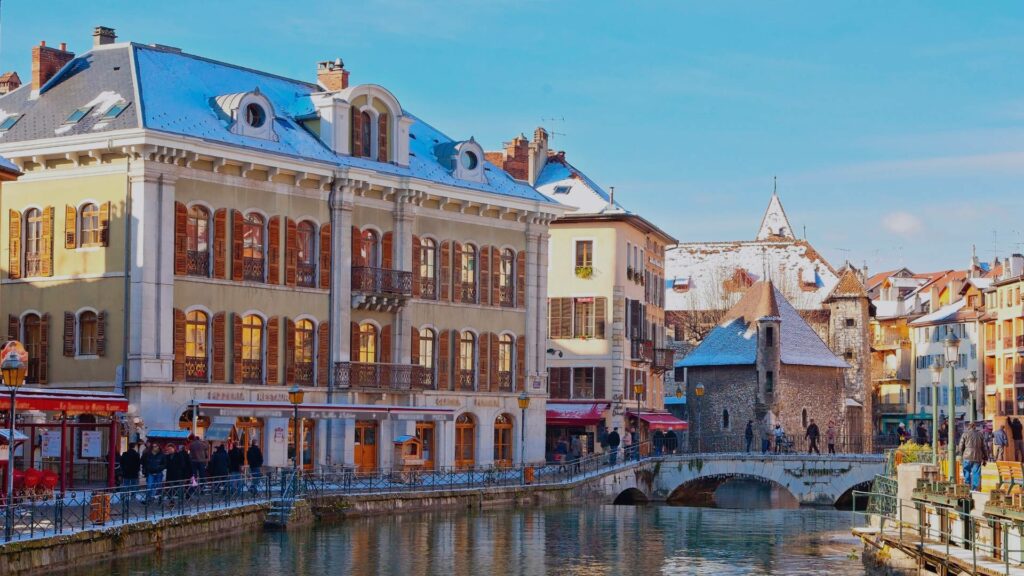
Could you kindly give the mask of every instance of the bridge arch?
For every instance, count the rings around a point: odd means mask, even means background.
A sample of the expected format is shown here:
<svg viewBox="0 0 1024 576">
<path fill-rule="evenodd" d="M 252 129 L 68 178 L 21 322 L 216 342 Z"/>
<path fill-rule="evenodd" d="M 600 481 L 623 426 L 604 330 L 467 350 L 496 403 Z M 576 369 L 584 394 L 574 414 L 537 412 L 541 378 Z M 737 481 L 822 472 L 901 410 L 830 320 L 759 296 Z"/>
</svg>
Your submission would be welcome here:
<svg viewBox="0 0 1024 576">
<path fill-rule="evenodd" d="M 649 502 L 648 496 L 642 491 L 637 488 L 632 487 L 624 490 L 617 495 L 613 502 L 614 505 L 628 505 L 645 504 Z"/>
<path fill-rule="evenodd" d="M 667 504 L 681 506 L 712 507 L 717 505 L 714 494 L 721 486 L 730 481 L 737 480 L 749 480 L 772 486 L 777 486 L 786 492 L 795 502 L 799 502 L 799 497 L 786 486 L 774 480 L 761 476 L 739 473 L 731 474 L 718 474 L 702 476 L 684 482 L 671 491 L 666 499 Z"/>
</svg>

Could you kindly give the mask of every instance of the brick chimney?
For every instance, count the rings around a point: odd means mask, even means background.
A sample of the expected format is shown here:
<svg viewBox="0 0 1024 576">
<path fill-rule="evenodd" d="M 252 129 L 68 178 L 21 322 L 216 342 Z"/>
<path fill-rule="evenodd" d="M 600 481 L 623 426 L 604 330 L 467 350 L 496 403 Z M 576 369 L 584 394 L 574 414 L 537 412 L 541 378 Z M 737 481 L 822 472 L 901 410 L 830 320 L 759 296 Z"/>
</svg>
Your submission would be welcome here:
<svg viewBox="0 0 1024 576">
<path fill-rule="evenodd" d="M 112 28 L 102 26 L 98 26 L 94 28 L 93 37 L 93 46 L 112 44 L 116 42 L 116 38 L 115 30 Z"/>
<path fill-rule="evenodd" d="M 333 61 L 323 61 L 318 64 L 317 81 L 326 91 L 335 91 L 342 90 L 348 87 L 349 83 L 349 72 L 344 67 L 344 63 L 340 57 Z"/>
<path fill-rule="evenodd" d="M 58 72 L 62 67 L 73 59 L 75 54 L 66 50 L 66 43 L 61 43 L 59 48 L 47 47 L 45 41 L 41 41 L 39 46 L 32 47 L 32 90 L 38 90 Z"/>
<path fill-rule="evenodd" d="M 20 87 L 22 83 L 16 71 L 6 72 L 7 73 L 0 74 L 0 95 L 9 93 Z"/>
</svg>

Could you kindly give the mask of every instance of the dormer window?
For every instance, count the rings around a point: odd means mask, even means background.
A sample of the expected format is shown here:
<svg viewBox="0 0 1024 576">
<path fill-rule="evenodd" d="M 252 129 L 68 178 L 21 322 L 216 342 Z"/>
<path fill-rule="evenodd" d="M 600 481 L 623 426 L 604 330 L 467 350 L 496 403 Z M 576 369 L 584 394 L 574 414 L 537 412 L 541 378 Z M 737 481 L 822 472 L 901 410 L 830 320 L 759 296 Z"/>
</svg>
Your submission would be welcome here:
<svg viewBox="0 0 1024 576">
<path fill-rule="evenodd" d="M 266 113 L 262 106 L 255 103 L 251 103 L 246 106 L 246 121 L 252 128 L 259 128 L 263 126 L 266 121 Z"/>
<path fill-rule="evenodd" d="M 116 118 L 131 104 L 123 100 L 121 100 L 111 106 L 102 117 L 103 120 L 110 120 Z"/>
<path fill-rule="evenodd" d="M 277 137 L 274 131 L 274 110 L 270 100 L 257 89 L 250 92 L 239 93 L 220 96 L 215 99 L 219 111 L 227 122 L 229 131 L 238 135 L 276 141 Z"/>
<path fill-rule="evenodd" d="M 470 151 L 466 151 L 462 153 L 461 158 L 462 166 L 467 170 L 471 171 L 476 169 L 478 165 L 478 157 L 474 152 Z"/>
<path fill-rule="evenodd" d="M 569 194 L 571 187 L 569 186 L 561 185 L 559 186 L 555 186 L 554 190 L 554 194 Z"/>
<path fill-rule="evenodd" d="M 67 124 L 73 124 L 77 123 L 82 119 L 92 110 L 93 106 L 85 106 L 77 109 L 72 112 L 67 118 L 64 123 Z"/>
<path fill-rule="evenodd" d="M 480 160 L 484 157 L 482 148 L 472 137 L 470 140 L 459 142 L 448 142 L 435 146 L 435 154 L 439 161 L 449 169 L 455 178 L 482 183 L 487 183 L 483 164 Z"/>
</svg>

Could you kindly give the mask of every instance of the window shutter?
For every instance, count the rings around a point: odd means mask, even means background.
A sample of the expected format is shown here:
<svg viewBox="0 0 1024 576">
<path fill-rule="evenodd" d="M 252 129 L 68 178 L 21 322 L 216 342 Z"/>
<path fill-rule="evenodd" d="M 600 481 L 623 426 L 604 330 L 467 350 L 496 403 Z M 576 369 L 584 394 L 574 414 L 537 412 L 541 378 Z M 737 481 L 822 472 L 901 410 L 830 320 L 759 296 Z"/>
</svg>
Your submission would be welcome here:
<svg viewBox="0 0 1024 576">
<path fill-rule="evenodd" d="M 219 312 L 213 315 L 212 323 L 213 329 L 213 355 L 212 378 L 213 382 L 223 383 L 226 382 L 226 314 L 223 312 Z"/>
<path fill-rule="evenodd" d="M 8 332 L 8 340 L 20 340 L 20 320 L 18 316 L 9 313 Z"/>
<path fill-rule="evenodd" d="M 461 377 L 460 371 L 462 366 L 461 345 L 461 336 L 458 330 L 451 330 L 452 346 L 452 357 L 453 367 L 452 367 L 454 376 L 452 382 L 452 389 L 457 389 L 460 387 Z"/>
<path fill-rule="evenodd" d="M 451 301 L 455 302 L 460 301 L 461 283 L 462 249 L 462 244 L 458 242 L 452 242 L 452 255 L 453 261 L 451 270 L 452 282 L 452 288 Z"/>
<path fill-rule="evenodd" d="M 227 279 L 226 268 L 226 264 L 227 254 L 226 250 L 227 220 L 227 209 L 222 208 L 217 210 L 214 215 L 213 246 L 213 274 L 215 278 L 223 279 Z"/>
<path fill-rule="evenodd" d="M 350 138 L 351 152 L 351 156 L 360 157 L 364 156 L 364 152 L 362 149 L 362 140 L 361 136 L 363 128 L 362 123 L 362 116 L 360 111 L 354 107 L 350 108 L 351 124 Z"/>
<path fill-rule="evenodd" d="M 491 385 L 492 371 L 495 371 L 497 366 L 494 362 L 493 357 L 496 352 L 496 348 L 492 347 L 493 339 L 497 336 L 487 333 L 480 333 L 478 340 L 479 351 L 478 349 L 479 366 L 478 391 L 491 391 Z M 497 380 L 496 375 L 493 379 Z"/>
<path fill-rule="evenodd" d="M 450 365 L 451 352 L 450 335 L 447 330 L 438 330 L 437 369 L 438 380 L 436 389 L 441 390 L 448 390 L 450 385 L 451 363 Z"/>
<path fill-rule="evenodd" d="M 411 329 L 411 334 L 410 363 L 413 365 L 420 365 L 420 356 L 419 352 L 420 344 L 420 338 L 419 331 L 414 325 Z"/>
<path fill-rule="evenodd" d="M 515 288 L 516 298 L 516 307 L 522 308 L 526 306 L 525 294 L 526 282 L 526 251 L 519 251 L 515 257 L 515 268 L 513 281 L 512 283 Z"/>
<path fill-rule="evenodd" d="M 291 385 L 295 380 L 295 340 L 296 328 L 294 320 L 290 318 L 285 318 L 285 385 Z"/>
<path fill-rule="evenodd" d="M 41 318 L 40 329 L 40 341 L 39 368 L 39 383 L 44 385 L 48 383 L 48 365 L 49 343 L 49 326 L 50 316 L 48 313 L 44 313 Z"/>
<path fill-rule="evenodd" d="M 440 276 L 440 300 L 449 300 L 451 297 L 451 243 L 448 241 L 442 241 L 440 249 L 440 268 L 439 272 Z"/>
<path fill-rule="evenodd" d="M 490 354 L 488 360 L 491 366 L 491 377 L 494 384 L 492 389 L 498 389 L 499 378 L 497 373 L 499 368 L 499 335 L 491 333 L 490 338 Z"/>
<path fill-rule="evenodd" d="M 479 252 L 479 276 L 480 280 L 479 301 L 480 305 L 487 305 L 491 303 L 491 290 L 490 288 L 492 279 L 491 268 L 492 248 L 489 246 L 481 246 Z M 493 280 L 495 287 L 499 281 L 497 275 L 493 275 Z M 498 301 L 494 299 L 493 304 L 497 305 Z"/>
<path fill-rule="evenodd" d="M 22 254 L 21 241 L 22 237 L 21 230 L 21 213 L 15 210 L 9 210 L 9 258 L 8 277 L 12 279 L 19 279 L 22 277 L 21 270 L 21 252 Z"/>
<path fill-rule="evenodd" d="M 102 311 L 97 314 L 97 341 L 96 346 L 97 356 L 104 357 L 106 354 L 106 319 L 107 315 L 105 311 Z"/>
<path fill-rule="evenodd" d="M 351 255 L 352 267 L 364 267 L 367 265 L 363 257 L 361 248 L 362 244 L 361 231 L 358 227 L 352 225 L 351 232 Z"/>
<path fill-rule="evenodd" d="M 73 357 L 75 354 L 75 343 L 74 339 L 75 331 L 75 315 L 71 312 L 64 312 L 63 354 L 66 357 Z"/>
<path fill-rule="evenodd" d="M 268 273 L 267 275 L 268 283 L 275 285 L 280 284 L 281 250 L 280 241 L 281 243 L 281 221 L 280 216 L 275 216 L 270 218 L 268 225 L 268 238 L 267 242 L 268 248 Z"/>
<path fill-rule="evenodd" d="M 329 323 L 325 321 L 320 323 L 318 328 L 317 357 L 318 368 L 317 377 L 317 384 L 320 386 L 327 386 L 329 382 L 330 356 L 330 340 Z"/>
<path fill-rule="evenodd" d="M 243 224 L 244 220 L 241 212 L 237 210 L 232 210 L 232 279 L 240 282 L 243 278 L 243 248 L 244 244 L 243 233 Z M 235 377 L 236 380 L 240 380 L 241 376 L 240 364 L 238 373 Z"/>
<path fill-rule="evenodd" d="M 109 246 L 110 238 L 110 220 L 111 202 L 104 202 L 100 207 L 100 242 L 103 247 Z"/>
<path fill-rule="evenodd" d="M 186 334 L 186 316 L 185 312 L 177 308 L 173 309 L 173 348 L 174 358 L 172 366 L 172 379 L 176 382 L 183 382 L 185 379 L 185 356 L 186 352 L 185 348 Z"/>
<path fill-rule="evenodd" d="M 491 280 L 492 284 L 491 297 L 491 304 L 495 306 L 500 306 L 501 304 L 499 280 L 500 276 L 500 269 L 502 261 L 500 249 L 494 248 L 492 246 L 491 265 Z"/>
<path fill-rule="evenodd" d="M 412 293 L 413 297 L 419 297 L 421 293 L 421 283 L 420 268 L 422 263 L 421 260 L 421 242 L 418 236 L 414 235 L 412 237 L 412 269 L 414 281 L 413 280 Z"/>
<path fill-rule="evenodd" d="M 292 218 L 286 218 L 286 243 L 285 266 L 285 284 L 288 286 L 295 286 L 297 282 L 296 280 L 297 266 L 297 224 Z"/>
<path fill-rule="evenodd" d="M 600 339 L 606 339 L 606 317 L 607 299 L 604 297 L 595 298 L 595 338 Z"/>
<path fill-rule="evenodd" d="M 567 297 L 565 298 L 560 298 L 559 332 L 560 332 L 562 338 L 573 338 L 572 326 L 573 324 L 573 299 Z"/>
<path fill-rule="evenodd" d="M 560 299 L 556 298 L 548 298 L 547 306 L 548 314 L 547 322 L 548 328 L 548 339 L 558 339 L 559 337 L 557 330 L 557 320 L 560 311 L 559 306 Z"/>
<path fill-rule="evenodd" d="M 358 362 L 359 358 L 359 324 L 353 321 L 354 322 L 350 322 L 350 362 Z"/>
<path fill-rule="evenodd" d="M 378 148 L 377 159 L 381 162 L 388 162 L 388 116 L 385 112 L 378 115 Z"/>
<path fill-rule="evenodd" d="M 387 269 L 393 269 L 393 232 L 389 231 L 382 234 L 382 259 L 381 257 L 382 264 L 382 268 Z"/>
<path fill-rule="evenodd" d="M 516 348 L 515 353 L 515 383 L 517 391 L 525 391 L 526 361 L 526 340 L 525 335 L 521 335 L 516 338 L 515 344 Z"/>
<path fill-rule="evenodd" d="M 279 318 L 275 316 L 269 319 L 267 323 L 267 371 L 266 384 L 271 385 L 276 385 L 279 381 L 279 353 L 280 341 Z"/>
<path fill-rule="evenodd" d="M 175 202 L 174 237 L 174 274 L 179 275 L 187 275 L 187 219 L 188 211 L 185 205 L 180 202 Z"/>
<path fill-rule="evenodd" d="M 43 214 L 41 244 L 41 276 L 48 277 L 53 276 L 53 243 L 54 215 L 55 211 L 53 206 L 49 206 L 44 209 Z"/>
<path fill-rule="evenodd" d="M 381 333 L 380 348 L 378 356 L 381 363 L 388 364 L 392 362 L 392 325 L 386 325 L 382 328 Z"/>
<path fill-rule="evenodd" d="M 332 231 L 331 224 L 328 223 L 321 226 L 320 231 L 320 243 L 319 284 L 321 289 L 328 289 L 330 286 L 332 265 L 331 248 L 331 233 Z"/>
<path fill-rule="evenodd" d="M 232 373 L 234 384 L 241 384 L 243 380 L 242 359 L 242 318 L 238 313 L 233 313 L 232 348 L 233 359 Z"/>
<path fill-rule="evenodd" d="M 606 396 L 606 367 L 594 367 L 594 399 L 604 399 Z"/>
<path fill-rule="evenodd" d="M 65 210 L 65 249 L 75 249 L 77 246 L 77 211 L 74 206 L 66 205 Z"/>
<path fill-rule="evenodd" d="M 549 375 L 549 394 L 551 399 L 570 399 L 570 389 L 569 382 L 571 375 L 571 368 L 550 368 L 548 373 Z"/>
</svg>

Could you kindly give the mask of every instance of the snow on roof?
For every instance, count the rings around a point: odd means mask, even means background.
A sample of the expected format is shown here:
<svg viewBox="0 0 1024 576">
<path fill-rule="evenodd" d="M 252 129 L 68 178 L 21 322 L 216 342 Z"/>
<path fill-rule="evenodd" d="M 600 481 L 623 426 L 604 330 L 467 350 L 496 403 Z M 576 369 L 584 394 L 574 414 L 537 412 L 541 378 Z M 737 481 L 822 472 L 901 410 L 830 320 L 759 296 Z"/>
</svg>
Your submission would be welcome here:
<svg viewBox="0 0 1024 576">
<path fill-rule="evenodd" d="M 536 189 L 560 203 L 578 208 L 574 214 L 587 213 L 599 213 L 607 211 L 610 199 L 610 195 L 584 173 L 565 160 L 564 154 L 559 153 L 548 157 L 535 183 Z M 615 205 L 618 210 L 626 211 L 617 201 Z"/>
<path fill-rule="evenodd" d="M 979 290 L 984 290 L 990 287 L 993 283 L 994 279 L 989 277 L 985 278 L 975 278 L 977 277 L 968 279 L 969 283 Z"/>
<path fill-rule="evenodd" d="M 966 299 L 962 298 L 955 302 L 942 307 L 936 311 L 918 318 L 910 323 L 911 326 L 918 326 L 937 323 L 941 323 L 947 321 L 954 320 L 958 312 L 966 306 Z"/>
</svg>

